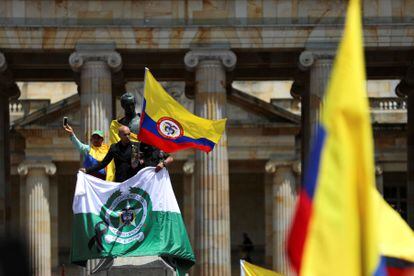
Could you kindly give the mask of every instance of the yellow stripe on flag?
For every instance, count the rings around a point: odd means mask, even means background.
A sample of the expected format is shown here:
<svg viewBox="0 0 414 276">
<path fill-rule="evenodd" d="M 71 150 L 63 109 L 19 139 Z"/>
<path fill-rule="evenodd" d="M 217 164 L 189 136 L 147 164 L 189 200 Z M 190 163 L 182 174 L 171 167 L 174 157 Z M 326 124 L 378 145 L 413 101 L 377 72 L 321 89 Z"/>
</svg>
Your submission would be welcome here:
<svg viewBox="0 0 414 276">
<path fill-rule="evenodd" d="M 241 276 L 283 276 L 283 275 L 273 271 L 257 266 L 243 260 L 240 260 L 240 262 Z"/>
<path fill-rule="evenodd" d="M 385 256 L 400 259 L 414 263 L 414 232 L 397 212 L 384 200 L 377 190 L 373 190 L 373 195 L 374 199 L 379 201 L 380 224 L 378 228 L 380 235 L 380 251 Z"/>
</svg>

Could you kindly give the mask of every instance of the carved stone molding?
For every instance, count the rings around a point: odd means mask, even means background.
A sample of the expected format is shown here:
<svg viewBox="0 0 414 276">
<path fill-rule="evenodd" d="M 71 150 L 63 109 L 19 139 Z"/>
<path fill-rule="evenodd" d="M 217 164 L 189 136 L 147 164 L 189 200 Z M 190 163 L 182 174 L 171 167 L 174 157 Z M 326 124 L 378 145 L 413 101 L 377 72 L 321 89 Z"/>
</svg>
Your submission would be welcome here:
<svg viewBox="0 0 414 276">
<path fill-rule="evenodd" d="M 45 170 L 46 175 L 54 175 L 56 172 L 56 166 L 52 162 L 38 161 L 40 162 L 32 161 L 23 161 L 17 168 L 17 170 L 18 174 L 22 176 L 26 176 L 28 173 L 30 169 L 40 168 Z"/>
<path fill-rule="evenodd" d="M 229 71 L 233 70 L 237 62 L 237 58 L 233 51 L 228 50 L 208 49 L 198 49 L 196 50 L 192 50 L 186 53 L 184 60 L 185 65 L 187 70 L 191 71 L 195 70 L 198 65 L 199 65 L 201 61 L 212 60 L 219 60 L 228 72 Z"/>
<path fill-rule="evenodd" d="M 299 57 L 298 65 L 301 70 L 305 71 L 309 69 L 311 67 L 318 61 L 322 62 L 325 61 L 332 62 L 335 56 L 335 51 L 330 49 L 325 49 L 327 50 L 306 50 L 301 53 Z"/>
<path fill-rule="evenodd" d="M 272 160 L 269 160 L 265 165 L 265 169 L 266 173 L 270 174 L 274 174 L 276 172 L 277 162 Z"/>
<path fill-rule="evenodd" d="M 185 175 L 190 175 L 194 173 L 194 168 L 195 164 L 194 160 L 189 160 L 185 162 L 183 166 L 183 171 Z"/>
<path fill-rule="evenodd" d="M 301 162 L 299 161 L 283 161 L 269 160 L 265 165 L 265 169 L 266 173 L 270 174 L 274 174 L 277 173 L 278 168 L 283 167 L 291 167 L 292 171 L 296 174 L 301 174 Z"/>
<path fill-rule="evenodd" d="M 111 44 L 112 45 L 95 45 L 79 45 L 74 53 L 71 54 L 69 58 L 69 63 L 73 71 L 79 72 L 84 64 L 89 61 L 100 61 L 106 63 L 112 72 L 115 73 L 120 71 L 122 67 L 122 59 L 120 54 L 115 51 L 115 46 Z"/>
</svg>

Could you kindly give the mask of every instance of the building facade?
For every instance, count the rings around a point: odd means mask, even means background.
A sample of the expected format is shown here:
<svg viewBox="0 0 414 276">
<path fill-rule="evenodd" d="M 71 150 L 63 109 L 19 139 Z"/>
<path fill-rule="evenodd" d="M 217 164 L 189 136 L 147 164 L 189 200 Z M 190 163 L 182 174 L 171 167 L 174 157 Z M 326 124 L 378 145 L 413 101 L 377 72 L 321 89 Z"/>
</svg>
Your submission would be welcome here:
<svg viewBox="0 0 414 276">
<path fill-rule="evenodd" d="M 67 275 L 85 273 L 69 264 L 71 237 L 71 205 L 80 158 L 61 126 L 62 117 L 67 116 L 81 140 L 86 141 L 95 128 L 108 132 L 110 120 L 122 116 L 118 97 L 126 91 L 132 91 L 141 101 L 144 66 L 149 67 L 171 95 L 196 114 L 211 119 L 228 118 L 226 133 L 213 152 L 208 155 L 192 151 L 182 151 L 174 155 L 175 161 L 169 169 L 175 191 L 197 258 L 193 275 L 238 275 L 238 260 L 243 253 L 243 233 L 247 234 L 254 243 L 253 262 L 289 275 L 289 270 L 284 253 L 284 244 L 302 175 L 325 87 L 342 30 L 347 1 L 74 1 L 5 1 L 0 2 L 0 90 L 1 102 L 0 153 L 5 157 L 0 164 L 0 229 L 4 234 L 19 233 L 26 238 L 30 249 L 31 267 L 36 275 L 60 274 L 63 269 Z M 414 192 L 412 172 L 414 161 L 412 118 L 412 73 L 414 26 L 410 24 L 414 15 L 414 5 L 409 1 L 363 0 L 365 54 L 372 120 L 374 132 L 377 186 L 412 226 L 414 222 Z M 280 81 L 289 86 L 291 96 L 284 98 L 261 95 L 263 87 L 249 85 L 265 81 Z M 47 89 L 39 84 L 55 83 Z"/>
</svg>

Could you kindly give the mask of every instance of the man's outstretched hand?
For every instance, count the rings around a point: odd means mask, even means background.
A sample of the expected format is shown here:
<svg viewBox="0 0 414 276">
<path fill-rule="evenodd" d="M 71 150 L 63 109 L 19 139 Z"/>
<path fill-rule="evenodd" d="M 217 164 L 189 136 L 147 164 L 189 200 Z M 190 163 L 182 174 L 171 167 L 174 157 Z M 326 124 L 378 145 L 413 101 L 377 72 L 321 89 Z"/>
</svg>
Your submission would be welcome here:
<svg viewBox="0 0 414 276">
<path fill-rule="evenodd" d="M 65 125 L 63 127 L 68 134 L 73 135 L 74 133 L 73 129 L 72 128 L 69 124 Z"/>
</svg>

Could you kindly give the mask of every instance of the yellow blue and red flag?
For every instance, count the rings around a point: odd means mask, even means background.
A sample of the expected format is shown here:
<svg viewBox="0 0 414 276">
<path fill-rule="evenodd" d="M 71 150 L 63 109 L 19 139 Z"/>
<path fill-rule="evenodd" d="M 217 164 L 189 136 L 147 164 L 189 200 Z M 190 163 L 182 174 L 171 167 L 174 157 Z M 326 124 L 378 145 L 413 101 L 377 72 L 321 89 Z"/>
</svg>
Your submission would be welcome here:
<svg viewBox="0 0 414 276">
<path fill-rule="evenodd" d="M 351 0 L 348 7 L 344 33 L 338 49 L 324 101 L 322 105 L 320 123 L 310 156 L 309 166 L 305 172 L 304 185 L 300 193 L 298 205 L 288 240 L 288 254 L 292 265 L 299 275 L 354 275 L 386 275 L 385 262 L 381 255 L 379 243 L 379 216 L 378 211 L 379 201 L 373 199 L 372 192 L 375 186 L 373 142 L 365 79 L 365 69 L 363 51 L 361 13 L 361 8 L 359 0 Z"/>
<path fill-rule="evenodd" d="M 166 152 L 173 152 L 189 148 L 195 148 L 209 153 L 219 141 L 225 129 L 226 119 L 216 120 L 210 120 L 196 116 L 187 110 L 170 96 L 152 75 L 148 68 L 146 68 L 145 75 L 144 96 L 144 100 L 141 117 L 140 129 L 138 139 L 143 142 L 157 147 Z"/>
</svg>

